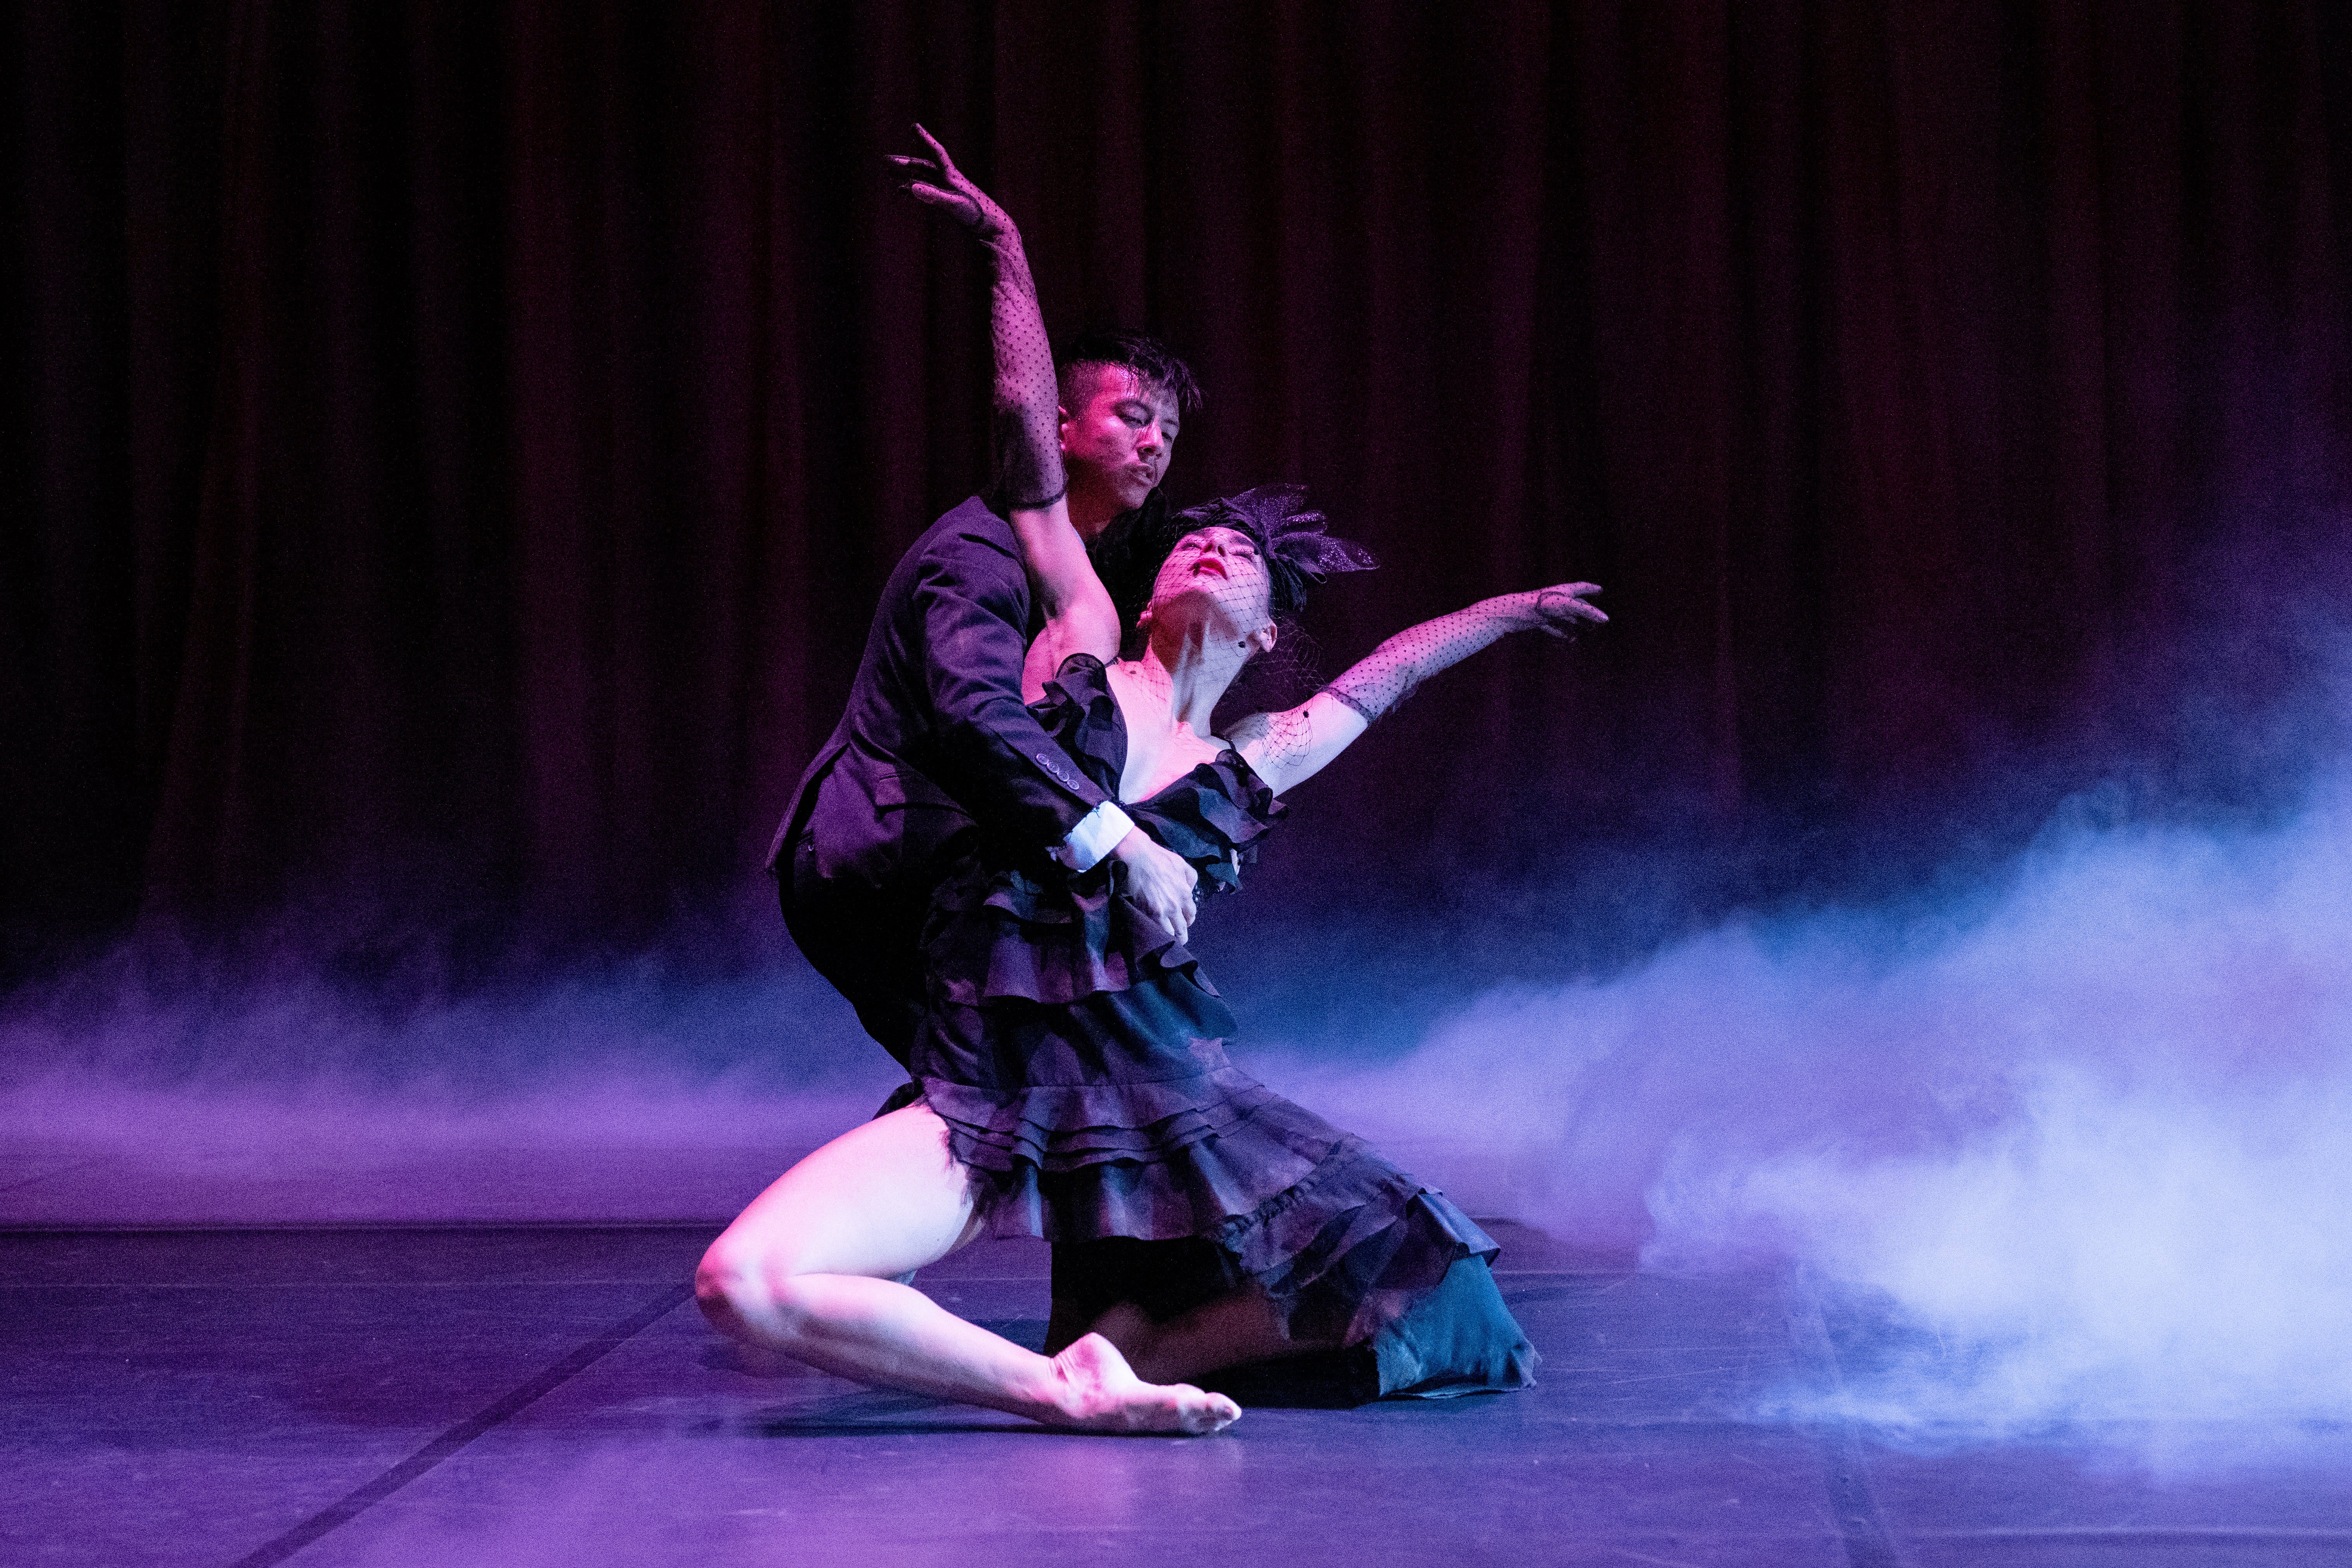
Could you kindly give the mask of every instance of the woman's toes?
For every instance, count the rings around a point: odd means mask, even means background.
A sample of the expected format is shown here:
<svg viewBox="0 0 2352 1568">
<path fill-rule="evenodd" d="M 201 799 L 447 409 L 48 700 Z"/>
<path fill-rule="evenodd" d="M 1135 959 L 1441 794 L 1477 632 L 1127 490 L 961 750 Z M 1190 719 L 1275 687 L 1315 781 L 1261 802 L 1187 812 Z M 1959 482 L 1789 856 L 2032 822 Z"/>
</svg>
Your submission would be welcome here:
<svg viewBox="0 0 2352 1568">
<path fill-rule="evenodd" d="M 1202 1391 L 1188 1385 L 1179 1385 L 1181 1392 L 1195 1396 L 1198 1402 L 1188 1413 L 1190 1418 L 1185 1430 L 1194 1435 L 1208 1435 L 1222 1430 L 1239 1419 L 1242 1414 L 1241 1407 L 1227 1395 Z"/>
</svg>

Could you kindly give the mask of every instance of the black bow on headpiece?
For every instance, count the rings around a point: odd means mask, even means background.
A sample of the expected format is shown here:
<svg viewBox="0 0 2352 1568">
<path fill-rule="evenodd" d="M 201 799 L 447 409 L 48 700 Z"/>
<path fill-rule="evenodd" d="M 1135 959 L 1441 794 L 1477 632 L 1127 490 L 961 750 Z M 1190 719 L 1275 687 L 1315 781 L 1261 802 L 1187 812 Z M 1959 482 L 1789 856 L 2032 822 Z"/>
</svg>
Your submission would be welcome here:
<svg viewBox="0 0 2352 1568">
<path fill-rule="evenodd" d="M 1308 590 L 1332 573 L 1374 569 L 1379 563 L 1360 543 L 1328 534 L 1326 514 L 1304 509 L 1305 486 L 1275 483 L 1187 509 L 1171 521 L 1171 539 L 1209 526 L 1231 527 L 1248 534 L 1256 543 L 1268 568 L 1273 608 L 1276 614 L 1291 615 L 1300 607 Z"/>
</svg>

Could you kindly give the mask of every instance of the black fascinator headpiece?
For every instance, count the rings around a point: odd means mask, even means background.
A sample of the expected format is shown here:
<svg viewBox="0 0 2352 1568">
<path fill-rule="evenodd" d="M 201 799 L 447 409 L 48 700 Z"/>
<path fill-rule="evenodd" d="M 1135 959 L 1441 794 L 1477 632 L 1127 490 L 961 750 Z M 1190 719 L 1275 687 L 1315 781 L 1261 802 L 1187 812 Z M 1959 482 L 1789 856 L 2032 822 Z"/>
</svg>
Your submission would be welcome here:
<svg viewBox="0 0 2352 1568">
<path fill-rule="evenodd" d="M 1272 610 L 1281 616 L 1296 615 L 1309 591 L 1332 573 L 1375 569 L 1376 557 L 1358 542 L 1328 534 L 1326 514 L 1305 508 L 1306 488 L 1296 484 L 1267 485 L 1192 507 L 1170 518 L 1167 531 L 1169 548 L 1185 534 L 1215 525 L 1235 529 L 1253 538 L 1269 572 Z"/>
</svg>

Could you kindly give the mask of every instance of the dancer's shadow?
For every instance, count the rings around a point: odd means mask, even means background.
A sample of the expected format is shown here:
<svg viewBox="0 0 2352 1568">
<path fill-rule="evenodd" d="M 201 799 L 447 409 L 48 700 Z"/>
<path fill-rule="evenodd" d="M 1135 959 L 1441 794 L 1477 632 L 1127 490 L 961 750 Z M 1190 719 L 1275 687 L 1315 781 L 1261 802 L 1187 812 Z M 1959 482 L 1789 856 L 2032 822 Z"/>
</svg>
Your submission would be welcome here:
<svg viewBox="0 0 2352 1568">
<path fill-rule="evenodd" d="M 737 1429 L 748 1436 L 787 1438 L 926 1435 L 947 1436 L 1068 1436 L 1066 1431 L 1037 1425 L 1008 1414 L 899 1394 L 870 1391 L 815 1401 L 806 1405 L 754 1412 L 741 1420 Z M 1167 1434 L 1095 1434 L 1098 1436 L 1163 1436 Z"/>
<path fill-rule="evenodd" d="M 883 1390 L 853 1390 L 754 1413 L 742 1421 L 742 1430 L 758 1436 L 788 1436 L 947 1433 L 1052 1432 L 1007 1414 Z M 1359 1351 L 1335 1351 L 1226 1369 L 1197 1380 L 1202 1386 L 1231 1395 L 1246 1409 L 1350 1410 L 1376 1399 L 1379 1391 L 1371 1363 Z M 835 1381 L 784 1355 L 724 1342 L 706 1352 L 702 1363 L 710 1369 L 770 1380 Z M 1043 1320 L 991 1321 L 982 1326 L 1030 1349 L 1041 1348 L 1046 1326 Z"/>
</svg>

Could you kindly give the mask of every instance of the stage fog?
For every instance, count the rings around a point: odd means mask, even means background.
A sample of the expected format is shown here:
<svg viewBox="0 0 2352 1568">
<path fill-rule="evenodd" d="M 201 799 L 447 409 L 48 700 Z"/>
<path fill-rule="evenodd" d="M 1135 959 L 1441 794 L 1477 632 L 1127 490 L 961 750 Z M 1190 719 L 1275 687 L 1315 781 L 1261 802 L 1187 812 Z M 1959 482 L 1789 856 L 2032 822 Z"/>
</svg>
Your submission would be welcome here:
<svg viewBox="0 0 2352 1568">
<path fill-rule="evenodd" d="M 1479 1214 L 1521 1220 L 1608 1261 L 1682 1273 L 1791 1269 L 1819 1299 L 1895 1326 L 1897 1345 L 1840 1387 L 1786 1387 L 1760 1415 L 1841 1414 L 1931 1444 L 2133 1416 L 2352 1418 L 2352 1357 L 2336 1329 L 2352 1308 L 2351 1175 L 2340 1153 L 2352 1093 L 2352 772 L 2333 751 L 2346 709 L 2341 637 L 2314 634 L 2294 700 L 2235 710 L 2277 769 L 2262 797 L 2224 804 L 2110 784 L 2063 797 L 2019 847 L 1950 858 L 1891 893 L 1731 911 L 1667 935 L 1675 912 L 1618 891 L 1625 931 L 1559 912 L 1604 895 L 1570 879 L 1481 911 L 1321 910 L 1313 920 L 1234 906 L 1200 945 L 1244 1020 L 1239 1054 L 1279 1089 L 1379 1141 Z M 715 976 L 667 951 L 446 994 L 350 975 L 282 930 L 265 962 L 231 967 L 145 938 L 17 993 L 5 1016 L 5 1120 L 45 1166 L 102 1162 L 132 1208 L 179 1221 L 718 1219 L 775 1164 L 864 1117 L 895 1079 L 848 1010 L 785 947 Z M 120 1217 L 40 1213 L 37 1173 L 15 1195 L 32 1218 Z M 749 898 L 725 919 L 773 920 Z"/>
</svg>

